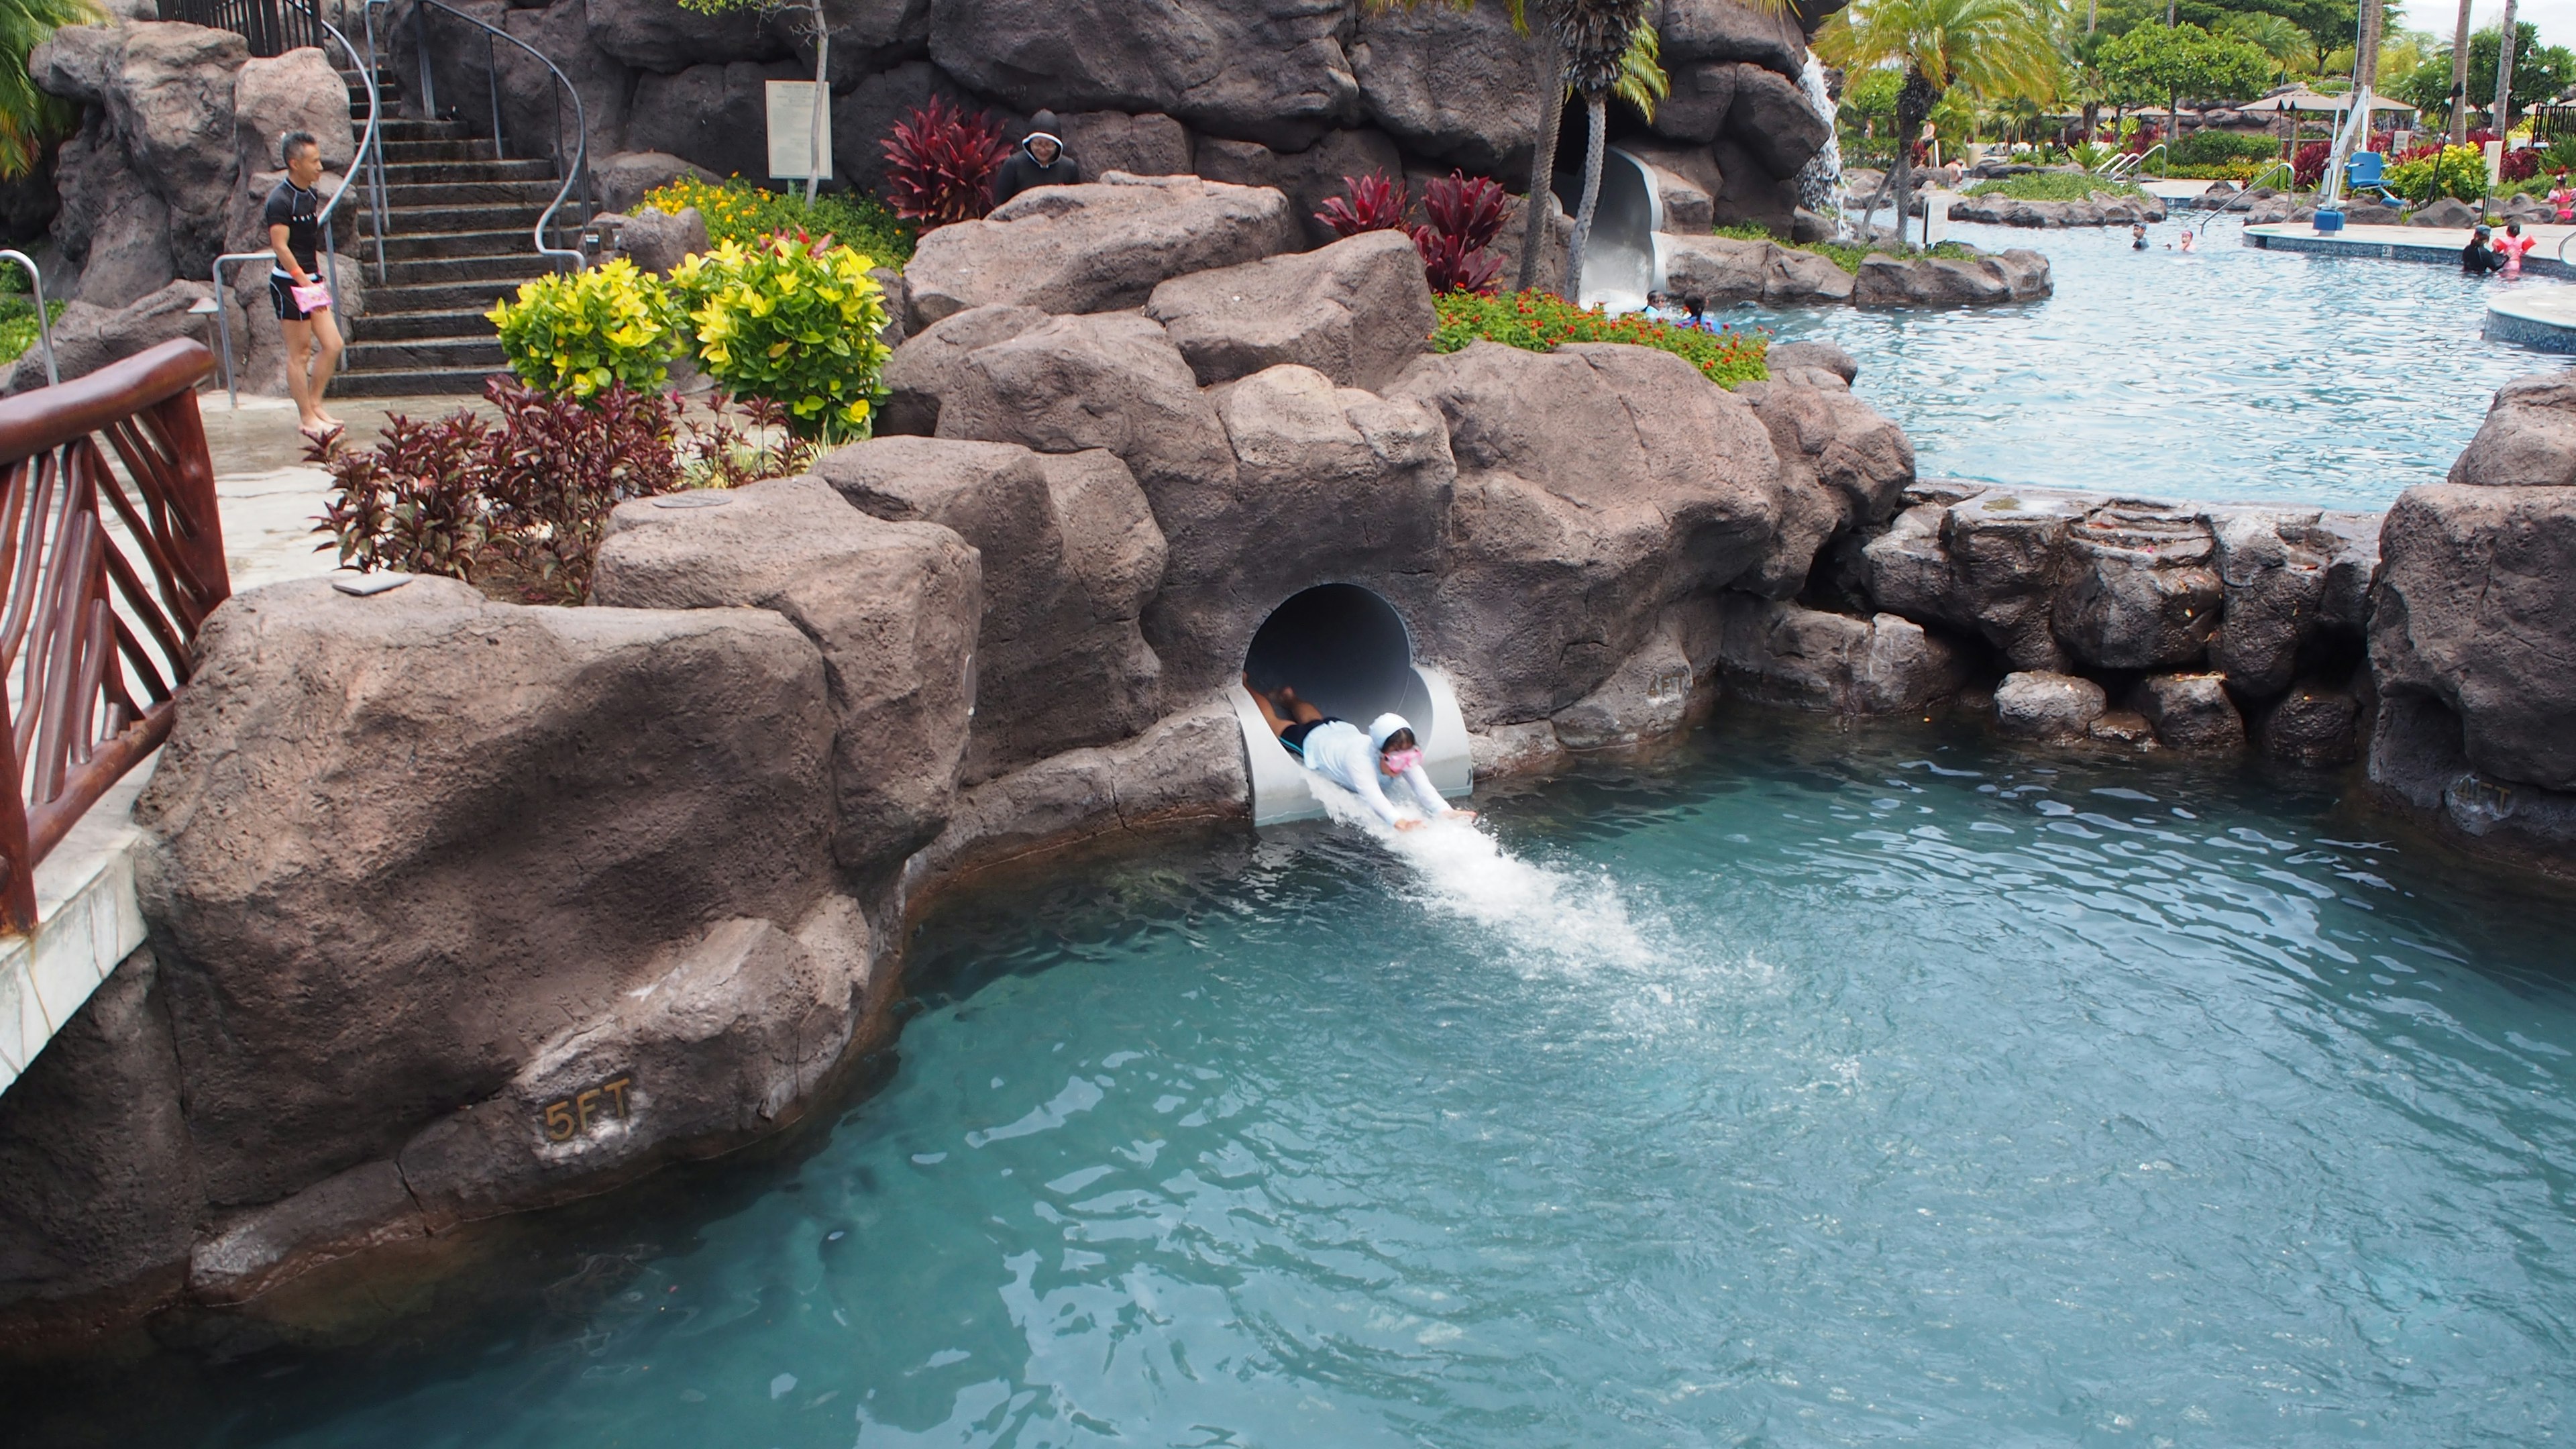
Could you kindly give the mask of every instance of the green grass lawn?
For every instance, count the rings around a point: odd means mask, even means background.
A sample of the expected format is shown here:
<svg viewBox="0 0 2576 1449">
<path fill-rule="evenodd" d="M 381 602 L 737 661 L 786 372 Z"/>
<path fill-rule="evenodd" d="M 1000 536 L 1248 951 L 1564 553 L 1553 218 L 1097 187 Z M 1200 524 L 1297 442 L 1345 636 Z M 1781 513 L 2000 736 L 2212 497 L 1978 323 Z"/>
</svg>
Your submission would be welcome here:
<svg viewBox="0 0 2576 1449">
<path fill-rule="evenodd" d="M 1978 182 L 1962 193 L 1969 196 L 2001 196 L 2019 200 L 2068 202 L 2090 200 L 2094 191 L 2125 198 L 2143 198 L 2148 194 L 2133 184 L 2082 173 L 2043 171 L 2024 175 Z"/>
</svg>

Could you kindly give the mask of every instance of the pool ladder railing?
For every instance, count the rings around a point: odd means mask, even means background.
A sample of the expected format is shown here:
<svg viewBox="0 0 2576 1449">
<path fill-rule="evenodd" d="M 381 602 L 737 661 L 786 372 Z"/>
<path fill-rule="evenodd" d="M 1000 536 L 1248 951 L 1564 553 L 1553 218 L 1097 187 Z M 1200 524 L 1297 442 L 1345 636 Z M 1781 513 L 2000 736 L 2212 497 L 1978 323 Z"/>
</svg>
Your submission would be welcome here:
<svg viewBox="0 0 2576 1449">
<path fill-rule="evenodd" d="M 2289 162 L 2274 162 L 2227 195 L 2214 201 L 2208 208 L 2212 215 L 2202 223 L 2204 233 L 2234 209 L 2242 201 L 2248 219 L 2254 204 L 2249 194 L 2276 172 L 2287 172 L 2294 189 L 2296 172 Z"/>
</svg>

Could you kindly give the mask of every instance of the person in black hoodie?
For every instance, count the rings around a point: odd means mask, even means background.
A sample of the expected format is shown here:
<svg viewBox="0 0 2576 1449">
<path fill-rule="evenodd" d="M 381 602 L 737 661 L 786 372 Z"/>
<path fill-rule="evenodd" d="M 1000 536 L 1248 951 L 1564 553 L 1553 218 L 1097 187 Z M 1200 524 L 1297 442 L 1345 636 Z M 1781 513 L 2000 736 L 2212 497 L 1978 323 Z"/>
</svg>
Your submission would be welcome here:
<svg viewBox="0 0 2576 1449">
<path fill-rule="evenodd" d="M 1053 112 L 1041 109 L 1031 119 L 1031 130 L 998 171 L 993 188 L 993 200 L 996 207 L 1030 188 L 1048 185 L 1072 185 L 1080 180 L 1078 169 L 1055 130 L 1057 120 Z"/>
</svg>

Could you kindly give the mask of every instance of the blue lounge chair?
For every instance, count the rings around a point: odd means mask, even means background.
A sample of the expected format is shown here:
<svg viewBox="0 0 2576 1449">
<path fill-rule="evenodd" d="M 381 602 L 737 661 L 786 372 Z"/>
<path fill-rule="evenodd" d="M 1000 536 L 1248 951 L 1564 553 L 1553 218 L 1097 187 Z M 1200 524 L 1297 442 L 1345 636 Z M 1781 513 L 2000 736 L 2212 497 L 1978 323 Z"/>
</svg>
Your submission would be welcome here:
<svg viewBox="0 0 2576 1449">
<path fill-rule="evenodd" d="M 2403 205 L 2402 201 L 2387 189 L 2383 170 L 2384 156 L 2379 152 L 2361 151 L 2346 160 L 2347 190 L 2356 196 L 2364 192 L 2376 192 L 2381 199 L 2391 205 Z"/>
</svg>

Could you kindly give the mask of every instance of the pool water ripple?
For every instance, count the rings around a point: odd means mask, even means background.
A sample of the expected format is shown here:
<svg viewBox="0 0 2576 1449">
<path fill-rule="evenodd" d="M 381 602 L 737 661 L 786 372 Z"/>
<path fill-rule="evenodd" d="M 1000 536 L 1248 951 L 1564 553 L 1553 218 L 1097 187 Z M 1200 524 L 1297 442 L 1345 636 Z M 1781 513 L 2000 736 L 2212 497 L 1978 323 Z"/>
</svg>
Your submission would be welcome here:
<svg viewBox="0 0 2576 1449">
<path fill-rule="evenodd" d="M 1832 338 L 1861 361 L 1855 391 L 1900 424 L 1916 446 L 1920 472 L 2023 486 L 2106 491 L 2165 498 L 2383 510 L 2405 486 L 2441 481 L 2482 420 L 2494 389 L 2514 376 L 2563 368 L 2563 359 L 2481 337 L 2487 301 L 2501 290 L 2565 285 L 2535 277 L 2505 282 L 2435 265 L 2266 251 L 2241 245 L 2241 222 L 2230 218 L 2193 254 L 2170 250 L 2181 224 L 2156 225 L 2150 251 L 2132 251 L 2126 228 L 2036 230 L 1977 225 L 1953 230 L 1984 248 L 2035 247 L 2051 259 L 2055 295 L 2041 302 L 1971 309 L 1736 308 L 1720 320 L 1771 329 L 1779 339 Z"/>
<path fill-rule="evenodd" d="M 273 1351 L 216 1371 L 191 1442 L 217 1446 L 1206 1445 L 2530 1444 L 2565 1436 L 2576 1363 L 2576 995 L 2567 900 L 2422 857 L 2335 807 L 2332 783 L 2162 762 L 2034 760 L 1931 727 L 1827 736 L 1749 716 L 1721 721 L 1678 755 L 1488 799 L 1488 826 L 1515 862 L 1617 899 L 1648 952 L 1537 949 L 1472 913 L 1438 909 L 1441 870 L 1330 824 L 1166 852 L 948 902 L 920 934 L 899 1069 L 801 1158 L 731 1168 L 734 1191 L 664 1205 L 614 1272 L 564 1252 L 552 1318 L 511 1299 L 470 1323 L 329 1356 Z"/>
</svg>

